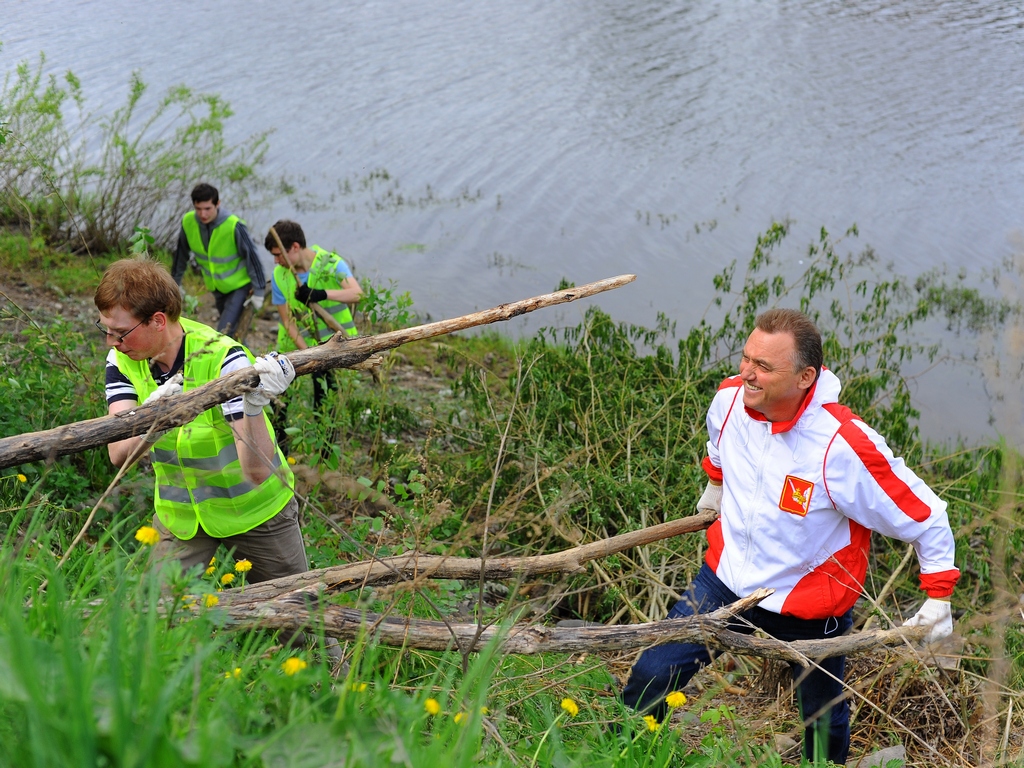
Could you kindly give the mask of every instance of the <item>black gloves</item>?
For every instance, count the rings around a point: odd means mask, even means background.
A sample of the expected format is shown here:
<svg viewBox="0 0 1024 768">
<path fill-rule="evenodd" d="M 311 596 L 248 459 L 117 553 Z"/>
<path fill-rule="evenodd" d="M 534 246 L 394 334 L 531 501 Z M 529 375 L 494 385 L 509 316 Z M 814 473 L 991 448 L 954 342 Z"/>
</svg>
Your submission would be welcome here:
<svg viewBox="0 0 1024 768">
<path fill-rule="evenodd" d="M 297 287 L 295 297 L 302 303 L 308 305 L 313 302 L 321 302 L 327 299 L 327 291 L 323 289 L 311 289 L 308 285 L 304 284 Z"/>
</svg>

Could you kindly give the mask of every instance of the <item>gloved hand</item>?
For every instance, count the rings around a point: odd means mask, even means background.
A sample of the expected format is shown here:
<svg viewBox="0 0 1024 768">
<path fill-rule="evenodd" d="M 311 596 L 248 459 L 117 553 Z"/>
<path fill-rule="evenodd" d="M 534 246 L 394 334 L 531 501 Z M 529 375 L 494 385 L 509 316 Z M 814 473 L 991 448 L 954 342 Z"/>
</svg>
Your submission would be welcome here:
<svg viewBox="0 0 1024 768">
<path fill-rule="evenodd" d="M 257 313 L 261 310 L 265 300 L 265 295 L 261 295 L 251 294 L 244 303 L 244 305 L 252 306 L 253 310 Z"/>
<path fill-rule="evenodd" d="M 263 408 L 270 403 L 272 397 L 283 393 L 294 379 L 296 374 L 293 366 L 287 357 L 281 356 L 276 352 L 272 352 L 267 355 L 256 358 L 252 367 L 260 373 L 260 384 L 258 389 L 247 392 L 243 395 L 243 411 L 246 416 L 257 416 L 261 414 Z"/>
<path fill-rule="evenodd" d="M 904 622 L 903 626 L 913 627 L 917 626 L 930 627 L 930 631 L 924 638 L 924 643 L 932 643 L 945 638 L 952 634 L 953 624 L 950 601 L 946 600 L 928 598 L 915 615 Z"/>
<path fill-rule="evenodd" d="M 173 376 L 167 381 L 159 386 L 143 401 L 143 405 L 147 405 L 152 403 L 161 398 L 171 395 L 180 394 L 183 390 L 183 373 L 179 372 Z"/>
<path fill-rule="evenodd" d="M 709 481 L 702 495 L 698 501 L 696 506 L 697 512 L 708 511 L 713 511 L 717 514 L 721 514 L 721 503 L 723 490 L 721 485 L 716 485 Z"/>
<path fill-rule="evenodd" d="M 321 302 L 327 299 L 327 291 L 323 289 L 311 289 L 306 283 L 298 287 L 296 291 L 296 298 L 304 304 L 308 305 L 313 302 Z"/>
<path fill-rule="evenodd" d="M 159 386 L 143 401 L 143 405 L 149 405 L 164 397 L 179 394 L 183 391 L 183 373 L 179 372 L 173 376 L 167 381 Z M 152 430 L 143 435 L 143 440 L 148 443 L 155 443 L 165 434 L 166 430 L 153 431 Z"/>
</svg>

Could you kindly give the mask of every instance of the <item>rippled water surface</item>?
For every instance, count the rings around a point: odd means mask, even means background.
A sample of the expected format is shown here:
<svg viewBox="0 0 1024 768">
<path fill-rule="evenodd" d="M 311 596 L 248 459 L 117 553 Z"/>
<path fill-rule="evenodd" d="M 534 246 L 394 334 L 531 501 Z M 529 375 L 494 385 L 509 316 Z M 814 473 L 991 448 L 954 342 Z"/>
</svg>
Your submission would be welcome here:
<svg viewBox="0 0 1024 768">
<path fill-rule="evenodd" d="M 617 318 L 652 326 L 659 310 L 686 328 L 707 310 L 712 275 L 731 260 L 748 258 L 757 235 L 776 218 L 795 222 L 782 256 L 793 266 L 822 225 L 838 234 L 856 222 L 864 244 L 909 276 L 940 265 L 979 271 L 1020 253 L 1024 183 L 1024 12 L 1018 2 L 716 0 L 705 2 L 396 0 L 358 3 L 180 2 L 2 0 L 0 64 L 4 70 L 45 50 L 49 68 L 75 70 L 94 109 L 112 109 L 125 98 L 129 71 L 140 68 L 154 95 L 177 82 L 222 94 L 238 113 L 231 128 L 238 137 L 273 127 L 268 170 L 304 178 L 303 187 L 331 206 L 297 213 L 285 203 L 248 217 L 258 236 L 279 216 L 296 216 L 314 241 L 346 253 L 362 274 L 394 277 L 433 318 L 449 317 L 552 290 L 563 277 L 579 284 L 631 271 L 638 281 L 596 300 Z M 1002 433 L 1020 429 L 1019 387 L 960 368 L 929 373 L 918 387 L 925 434 L 937 438 L 993 435 L 992 413 Z M 517 333 L 578 320 L 583 307 L 570 306 L 513 321 Z M 343 179 L 355 182 L 382 168 L 389 176 L 370 191 L 336 194 Z"/>
</svg>

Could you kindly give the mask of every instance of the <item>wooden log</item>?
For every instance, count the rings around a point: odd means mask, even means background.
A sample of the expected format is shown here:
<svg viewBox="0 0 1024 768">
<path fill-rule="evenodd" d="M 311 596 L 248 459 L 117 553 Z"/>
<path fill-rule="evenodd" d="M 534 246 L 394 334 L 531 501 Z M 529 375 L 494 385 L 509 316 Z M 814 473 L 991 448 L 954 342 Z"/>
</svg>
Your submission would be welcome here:
<svg viewBox="0 0 1024 768">
<path fill-rule="evenodd" d="M 204 411 L 259 386 L 258 374 L 250 368 L 227 375 L 187 393 L 160 399 L 156 403 L 119 414 L 80 422 L 44 431 L 23 434 L 0 439 L 0 469 L 32 461 L 49 460 L 146 433 L 155 422 L 161 430 L 189 423 Z M 502 305 L 456 318 L 367 337 L 349 338 L 337 333 L 326 343 L 310 349 L 293 352 L 288 355 L 299 375 L 318 373 L 332 369 L 356 367 L 376 353 L 416 341 L 509 319 L 543 308 L 566 303 L 620 287 L 635 280 L 635 275 L 622 275 L 581 286 Z"/>
<path fill-rule="evenodd" d="M 705 512 L 549 554 L 525 557 L 464 558 L 413 553 L 314 570 L 253 585 L 224 591 L 219 597 L 226 604 L 236 604 L 272 599 L 297 590 L 340 592 L 365 586 L 425 578 L 446 579 L 507 579 L 555 573 L 580 573 L 586 562 L 674 536 L 706 529 L 716 520 L 715 514 Z"/>
<path fill-rule="evenodd" d="M 500 652 L 521 654 L 623 651 L 671 642 L 699 643 L 715 649 L 779 659 L 807 666 L 810 660 L 855 653 L 878 647 L 900 645 L 921 639 L 926 632 L 924 628 L 899 628 L 858 633 L 833 639 L 784 642 L 770 638 L 754 638 L 728 629 L 731 618 L 755 606 L 774 591 L 761 588 L 749 596 L 708 614 L 639 624 L 618 626 L 550 627 L 528 624 L 478 626 L 474 623 L 453 623 L 379 615 L 331 605 L 319 606 L 305 589 L 278 599 L 218 607 L 224 612 L 228 629 L 264 628 L 290 631 L 322 626 L 325 633 L 341 640 L 352 640 L 364 634 L 382 645 L 440 651 L 454 649 L 464 652 L 479 652 L 494 641 Z"/>
</svg>

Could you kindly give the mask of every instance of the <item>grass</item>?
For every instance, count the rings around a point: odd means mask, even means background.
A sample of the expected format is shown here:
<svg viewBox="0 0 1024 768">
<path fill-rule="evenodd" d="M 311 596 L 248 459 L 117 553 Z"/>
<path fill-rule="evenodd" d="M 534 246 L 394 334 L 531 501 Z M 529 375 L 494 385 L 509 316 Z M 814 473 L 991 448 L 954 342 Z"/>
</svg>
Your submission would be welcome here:
<svg viewBox="0 0 1024 768">
<path fill-rule="evenodd" d="M 888 275 L 863 292 L 867 306 L 839 310 L 820 299 L 822 281 L 855 286 L 868 279 L 840 269 L 829 240 L 815 245 L 823 257 L 802 288 L 761 276 L 782 233 L 774 230 L 760 240 L 742 286 L 719 284 L 722 315 L 679 336 L 666 320 L 653 330 L 624 325 L 593 309 L 581 325 L 517 342 L 487 333 L 406 346 L 388 356 L 383 386 L 346 374 L 327 413 L 314 413 L 306 392 L 289 408 L 291 453 L 305 507 L 304 535 L 312 564 L 319 567 L 410 550 L 461 555 L 538 554 L 688 514 L 702 487 L 703 410 L 744 334 L 744 318 L 790 291 L 824 308 L 821 324 L 853 335 L 841 345 L 839 331 L 827 331 L 836 371 L 857 383 L 851 405 L 879 429 L 948 502 L 963 576 L 953 603 L 964 645 L 956 671 L 936 672 L 907 649 L 851 660 L 855 752 L 905 743 L 911 765 L 1011 764 L 1024 756 L 1024 649 L 1016 597 L 1024 591 L 1020 464 L 1006 445 L 934 449 L 917 440 L 913 410 L 892 360 L 929 351 L 882 329 L 906 327 L 922 314 Z M 133 537 L 152 512 L 152 478 L 134 469 L 101 509 L 87 539 L 60 569 L 56 564 L 113 475 L 102 449 L 4 471 L 0 483 L 0 765 L 301 765 L 715 766 L 777 766 L 793 760 L 775 735 L 798 735 L 801 729 L 774 665 L 726 656 L 695 679 L 671 725 L 654 730 L 619 706 L 616 695 L 633 655 L 463 656 L 356 642 L 347 646 L 350 674 L 336 679 L 320 640 L 295 649 L 269 631 L 228 627 L 216 606 L 203 607 L 217 584 L 204 574 L 159 574 L 147 566 L 148 549 Z M 400 616 L 500 621 L 516 616 L 542 624 L 561 618 L 630 623 L 663 617 L 702 560 L 703 536 L 687 536 L 591 563 L 584 575 L 497 584 L 450 581 L 337 593 L 332 602 Z M 0 307 L 0 419 L 9 435 L 102 415 L 103 355 L 82 319 L 54 320 L 23 307 Z M 88 302 L 99 264 L 51 252 L 17 236 L 0 237 L 0 273 L 31 287 L 22 295 L 51 302 L 53 284 L 65 303 Z M 858 622 L 910 615 L 921 600 L 905 545 L 876 537 L 867 600 L 858 609 Z M 930 313 L 941 313 L 951 292 L 932 292 Z M 60 260 L 78 276 L 55 277 Z M 384 306 L 379 317 L 401 314 Z"/>
</svg>

